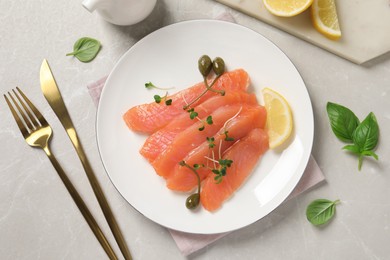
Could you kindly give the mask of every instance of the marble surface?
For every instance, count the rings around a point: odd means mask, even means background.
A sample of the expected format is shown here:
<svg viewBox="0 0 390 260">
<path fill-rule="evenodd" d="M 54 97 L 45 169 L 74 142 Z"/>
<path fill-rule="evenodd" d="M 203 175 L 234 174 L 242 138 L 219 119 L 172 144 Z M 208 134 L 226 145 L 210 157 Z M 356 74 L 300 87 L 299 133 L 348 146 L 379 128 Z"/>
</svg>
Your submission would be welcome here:
<svg viewBox="0 0 390 260">
<path fill-rule="evenodd" d="M 159 0 L 153 12 L 147 19 L 136 25 L 125 27 L 119 27 L 106 23 L 96 14 L 90 14 L 81 5 L 81 1 L 50 0 L 30 1 L 12 1 L 0 0 L 0 86 L 2 94 L 19 85 L 34 102 L 55 130 L 52 142 L 53 151 L 89 206 L 106 234 L 110 233 L 77 157 L 65 132 L 41 93 L 39 85 L 39 68 L 43 58 L 47 58 L 55 72 L 57 82 L 61 82 L 61 91 L 92 165 L 102 185 L 135 259 L 184 259 L 167 230 L 145 218 L 124 201 L 106 175 L 98 154 L 95 132 L 95 118 L 96 108 L 87 92 L 86 85 L 108 74 L 123 53 L 144 36 L 165 25 L 189 19 L 212 18 L 225 11 L 231 12 L 237 22 L 264 35 L 281 48 L 298 68 L 306 84 L 312 100 L 315 118 L 315 134 L 313 154 L 326 177 L 325 183 L 287 202 L 257 223 L 232 233 L 187 258 L 192 259 L 388 259 L 390 254 L 390 187 L 390 147 L 387 135 L 390 131 L 390 53 L 361 65 L 357 65 L 272 27 L 211 0 Z M 0 100 L 0 155 L 0 259 L 106 259 L 106 256 L 65 189 L 44 153 L 26 145 L 5 103 Z M 371 111 L 376 114 L 381 130 L 380 142 L 376 151 L 380 158 L 378 162 L 369 159 L 365 160 L 361 172 L 357 172 L 357 158 L 341 150 L 342 143 L 335 138 L 329 127 L 325 107 L 328 101 L 340 103 L 352 109 L 361 119 Z M 341 199 L 336 216 L 330 224 L 322 228 L 316 228 L 306 220 L 305 211 L 307 204 L 315 198 Z M 98 39 L 105 45 L 94 62 L 85 64 L 64 55 L 71 50 L 75 40 L 83 36 L 90 36 Z M 113 237 L 107 234 L 110 241 L 115 245 Z"/>
</svg>

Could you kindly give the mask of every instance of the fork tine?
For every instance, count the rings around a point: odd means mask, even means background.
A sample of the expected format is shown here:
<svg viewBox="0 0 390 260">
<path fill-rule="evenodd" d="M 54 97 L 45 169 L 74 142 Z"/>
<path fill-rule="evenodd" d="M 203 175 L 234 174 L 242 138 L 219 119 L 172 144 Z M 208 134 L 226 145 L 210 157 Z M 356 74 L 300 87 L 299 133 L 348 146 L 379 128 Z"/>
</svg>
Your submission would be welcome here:
<svg viewBox="0 0 390 260">
<path fill-rule="evenodd" d="M 5 94 L 4 93 L 4 97 L 15 120 L 19 128 L 22 133 L 23 136 L 25 137 L 29 134 L 28 131 L 22 121 L 14 108 L 9 100 Z M 9 92 L 8 91 L 8 95 L 12 98 Z"/>
<path fill-rule="evenodd" d="M 31 113 L 29 109 L 27 108 L 26 104 L 22 100 L 16 91 L 13 89 L 12 91 L 19 101 L 19 102 L 22 106 L 30 119 L 31 123 L 35 126 L 35 128 L 39 127 L 39 124 L 36 119 Z M 33 128 L 32 126 L 31 129 Z"/>
<path fill-rule="evenodd" d="M 25 113 L 19 105 L 17 101 L 15 99 L 11 94 L 9 91 L 8 94 L 9 96 L 13 102 L 14 106 L 16 107 L 19 112 L 20 115 L 22 116 L 23 120 L 29 129 L 32 130 L 34 129 L 34 127 L 31 123 L 27 117 Z"/>
<path fill-rule="evenodd" d="M 39 111 L 27 97 L 21 90 L 19 87 L 16 87 L 16 88 L 19 92 L 23 98 L 29 106 L 43 127 L 44 126 L 49 124 L 47 122 L 41 113 Z"/>
</svg>

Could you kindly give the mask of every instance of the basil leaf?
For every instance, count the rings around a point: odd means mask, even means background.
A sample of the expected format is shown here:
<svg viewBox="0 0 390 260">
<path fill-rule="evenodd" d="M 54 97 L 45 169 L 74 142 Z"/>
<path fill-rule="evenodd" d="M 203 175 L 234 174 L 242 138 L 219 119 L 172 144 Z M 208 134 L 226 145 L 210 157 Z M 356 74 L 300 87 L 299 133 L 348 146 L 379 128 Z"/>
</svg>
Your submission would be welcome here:
<svg viewBox="0 0 390 260">
<path fill-rule="evenodd" d="M 98 40 L 91 38 L 87 37 L 83 37 L 76 41 L 73 47 L 73 52 L 66 54 L 66 56 L 74 56 L 82 62 L 89 62 L 93 60 L 97 55 L 101 48 L 101 44 Z"/>
<path fill-rule="evenodd" d="M 359 124 L 359 120 L 353 112 L 349 109 L 341 105 L 329 102 L 327 104 L 327 112 L 330 122 L 332 130 L 337 138 L 345 142 L 353 142 L 353 133 Z"/>
<path fill-rule="evenodd" d="M 371 156 L 375 159 L 377 160 L 379 159 L 378 155 L 374 152 L 370 150 L 371 151 L 363 151 L 361 154 L 365 156 Z"/>
<path fill-rule="evenodd" d="M 342 148 L 345 150 L 347 150 L 359 156 L 358 163 L 358 170 L 361 170 L 362 165 L 364 156 L 371 156 L 375 159 L 378 160 L 379 158 L 377 154 L 371 150 L 363 151 L 361 151 L 360 147 L 355 144 L 351 145 L 347 145 Z"/>
<path fill-rule="evenodd" d="M 306 210 L 306 215 L 308 220 L 314 225 L 319 226 L 317 225 L 322 225 L 328 222 L 334 216 L 336 208 L 335 209 L 336 204 L 340 202 L 339 200 L 333 201 L 332 201 L 325 199 L 319 199 L 312 201 L 308 206 Z"/>
<path fill-rule="evenodd" d="M 355 154 L 360 155 L 361 155 L 361 152 L 359 146 L 358 146 L 354 144 L 350 145 L 347 145 L 342 148 L 342 149 L 347 150 Z"/>
<path fill-rule="evenodd" d="M 358 163 L 358 169 L 360 172 L 362 165 L 363 161 L 363 157 L 366 156 L 371 156 L 375 159 L 378 160 L 378 155 L 372 151 L 370 149 L 369 151 L 365 151 L 361 152 L 360 156 L 359 154 Z"/>
<path fill-rule="evenodd" d="M 362 122 L 356 129 L 353 134 L 353 138 L 354 144 L 355 144 L 360 148 L 360 152 L 373 150 L 376 146 L 378 142 L 379 138 L 379 128 L 375 115 L 371 112 Z"/>
</svg>

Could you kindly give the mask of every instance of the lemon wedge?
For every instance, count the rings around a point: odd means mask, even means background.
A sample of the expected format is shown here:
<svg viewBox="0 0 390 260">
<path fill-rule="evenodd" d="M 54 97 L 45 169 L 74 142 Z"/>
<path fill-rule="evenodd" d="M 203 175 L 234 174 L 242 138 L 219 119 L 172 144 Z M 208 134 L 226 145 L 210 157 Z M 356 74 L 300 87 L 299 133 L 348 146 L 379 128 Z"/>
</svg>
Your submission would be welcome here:
<svg viewBox="0 0 390 260">
<path fill-rule="evenodd" d="M 314 0 L 311 9 L 311 16 L 314 27 L 321 33 L 327 37 L 333 40 L 338 40 L 341 36 L 341 32 L 338 20 L 336 5 L 334 0 Z"/>
<path fill-rule="evenodd" d="M 269 147 L 272 149 L 277 147 L 284 143 L 290 136 L 292 132 L 293 126 L 293 122 L 292 113 L 289 105 L 285 98 L 281 95 L 275 91 L 269 88 L 263 88 L 262 92 L 267 113 L 267 120 L 266 127 L 268 131 L 269 139 Z"/>
<path fill-rule="evenodd" d="M 263 2 L 267 10 L 271 13 L 277 16 L 289 17 L 297 15 L 308 9 L 313 2 L 313 0 L 295 0 L 293 1 L 289 0 L 263 0 Z"/>
</svg>

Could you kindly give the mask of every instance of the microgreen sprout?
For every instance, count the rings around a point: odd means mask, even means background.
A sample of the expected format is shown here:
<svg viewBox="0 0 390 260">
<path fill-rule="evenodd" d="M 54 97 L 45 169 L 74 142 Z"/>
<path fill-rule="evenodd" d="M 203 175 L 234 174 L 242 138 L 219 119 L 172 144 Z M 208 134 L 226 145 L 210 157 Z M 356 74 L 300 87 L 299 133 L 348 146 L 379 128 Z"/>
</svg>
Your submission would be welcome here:
<svg viewBox="0 0 390 260">
<path fill-rule="evenodd" d="M 209 148 L 214 148 L 215 146 L 215 142 L 214 144 L 215 138 L 213 137 L 206 137 L 206 139 L 208 143 Z"/>
<path fill-rule="evenodd" d="M 188 109 L 187 112 L 189 112 L 189 115 L 191 120 L 195 119 L 198 115 L 198 113 L 193 109 L 195 108 L 190 108 L 192 109 Z"/>
<path fill-rule="evenodd" d="M 229 130 L 228 132 L 227 128 L 230 122 L 236 118 L 241 113 L 242 109 L 242 107 L 240 107 L 240 108 L 236 114 L 232 117 L 227 120 L 224 124 L 222 128 L 223 130 L 224 131 L 219 134 L 225 135 L 225 139 L 223 140 L 228 141 L 232 141 L 236 140 L 234 138 L 229 136 Z"/>
<path fill-rule="evenodd" d="M 198 128 L 199 131 L 203 131 L 205 128 L 205 123 L 209 125 L 213 124 L 212 116 L 211 115 L 207 117 L 205 121 L 203 121 L 197 117 L 198 120 L 201 121 L 202 125 L 200 128 Z"/>
<path fill-rule="evenodd" d="M 223 134 L 225 135 L 225 136 L 224 140 L 227 141 L 232 141 L 236 140 L 232 137 L 228 136 L 228 131 L 225 130 Z"/>
<path fill-rule="evenodd" d="M 231 167 L 231 165 L 233 162 L 232 160 L 226 159 L 218 159 L 219 167 L 211 170 L 216 175 L 214 178 L 214 179 L 217 185 L 218 184 L 222 182 L 223 178 L 226 174 L 227 170 L 227 168 Z"/>
<path fill-rule="evenodd" d="M 196 119 L 202 123 L 202 124 L 198 129 L 199 131 L 203 131 L 205 128 L 205 124 L 211 125 L 212 124 L 213 124 L 212 116 L 210 115 L 207 117 L 205 121 L 201 120 L 198 116 L 199 115 L 198 112 L 196 112 L 194 108 L 191 108 L 186 111 L 190 114 L 189 115 L 190 119 L 192 120 Z"/>
<path fill-rule="evenodd" d="M 213 124 L 213 120 L 211 115 L 207 117 L 206 120 L 206 121 L 208 125 L 212 125 Z"/>
<path fill-rule="evenodd" d="M 159 104 L 159 102 L 160 104 L 162 100 L 165 100 L 165 104 L 168 106 L 170 106 L 172 103 L 172 99 L 167 99 L 168 93 L 167 91 L 165 95 L 166 96 L 161 97 L 161 96 L 156 94 L 155 96 L 154 94 L 154 98 L 155 102 Z"/>
<path fill-rule="evenodd" d="M 152 82 L 148 82 L 146 83 L 145 84 L 145 88 L 150 89 L 154 89 L 165 90 L 169 90 L 175 88 L 173 87 L 167 88 L 163 88 L 155 86 Z"/>
<path fill-rule="evenodd" d="M 221 153 L 222 147 L 222 140 L 220 140 L 219 144 L 218 153 L 220 159 L 222 157 Z"/>
<path fill-rule="evenodd" d="M 227 172 L 227 168 L 231 167 L 233 161 L 229 159 L 222 159 L 216 160 L 214 157 L 214 153 L 212 154 L 213 158 L 212 158 L 205 156 L 206 159 L 212 162 L 213 162 L 214 166 L 211 170 L 215 175 L 214 179 L 216 184 L 218 184 L 222 182 L 223 178 L 226 174 Z M 219 166 L 217 167 L 216 165 L 218 164 Z"/>
<path fill-rule="evenodd" d="M 154 95 L 154 99 L 156 103 L 160 103 L 162 99 L 162 97 L 158 95 Z"/>
</svg>

